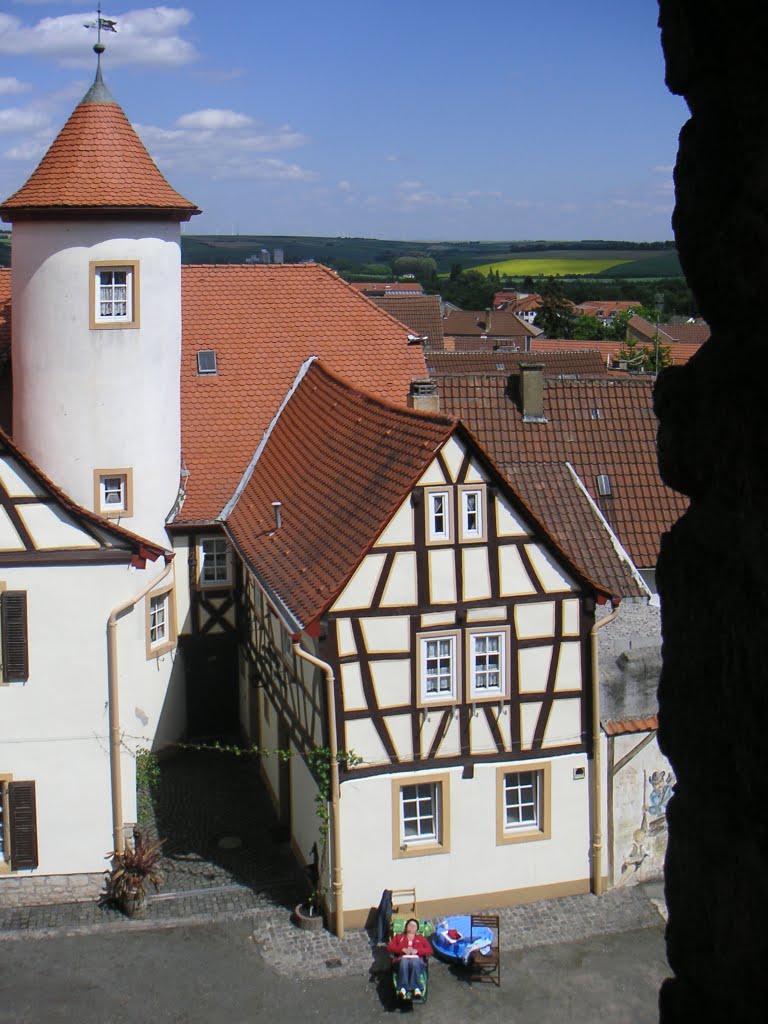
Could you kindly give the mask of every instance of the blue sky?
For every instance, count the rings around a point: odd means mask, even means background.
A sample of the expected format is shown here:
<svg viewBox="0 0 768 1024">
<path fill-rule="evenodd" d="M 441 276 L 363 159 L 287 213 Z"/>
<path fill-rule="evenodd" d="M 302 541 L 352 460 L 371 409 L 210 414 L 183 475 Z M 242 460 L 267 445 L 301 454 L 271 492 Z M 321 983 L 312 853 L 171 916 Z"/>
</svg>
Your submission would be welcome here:
<svg viewBox="0 0 768 1024">
<path fill-rule="evenodd" d="M 672 174 L 679 130 L 688 115 L 684 102 L 666 91 L 655 0 L 541 0 L 536 4 L 514 0 L 421 0 L 417 3 L 366 6 L 351 0 L 230 0 L 226 3 L 198 0 L 153 6 L 104 0 L 102 16 L 116 19 L 118 32 L 105 34 L 104 78 L 170 182 L 205 211 L 186 228 L 196 232 L 346 235 L 417 239 L 601 238 L 647 240 L 671 238 Z M 21 185 L 94 77 L 93 33 L 84 27 L 96 9 L 78 0 L 5 0 L 0 15 L 0 190 L 3 198 Z"/>
</svg>

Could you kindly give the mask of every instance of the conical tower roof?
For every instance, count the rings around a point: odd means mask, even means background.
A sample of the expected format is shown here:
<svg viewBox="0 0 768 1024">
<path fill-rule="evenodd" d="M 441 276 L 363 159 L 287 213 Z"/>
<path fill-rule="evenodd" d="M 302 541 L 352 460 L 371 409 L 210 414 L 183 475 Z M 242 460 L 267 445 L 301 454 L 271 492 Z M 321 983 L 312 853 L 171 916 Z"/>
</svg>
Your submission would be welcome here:
<svg viewBox="0 0 768 1024">
<path fill-rule="evenodd" d="M 73 112 L 36 169 L 21 188 L 0 205 L 0 217 L 5 220 L 87 217 L 154 217 L 187 221 L 201 210 L 173 189 L 159 171 L 119 105 L 104 84 L 99 69 L 94 83 Z"/>
</svg>

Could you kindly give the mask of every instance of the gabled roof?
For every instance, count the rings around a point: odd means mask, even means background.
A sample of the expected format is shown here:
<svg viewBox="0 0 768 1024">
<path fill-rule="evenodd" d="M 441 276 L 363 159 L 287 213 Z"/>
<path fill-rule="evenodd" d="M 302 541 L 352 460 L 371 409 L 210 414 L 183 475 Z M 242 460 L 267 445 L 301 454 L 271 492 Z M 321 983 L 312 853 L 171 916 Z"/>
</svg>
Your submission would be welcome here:
<svg viewBox="0 0 768 1024">
<path fill-rule="evenodd" d="M 314 360 L 306 368 L 273 425 L 262 451 L 225 521 L 228 533 L 248 564 L 272 590 L 300 624 L 307 625 L 323 612 L 338 594 L 366 552 L 456 426 L 454 419 L 396 407 L 353 388 Z M 281 501 L 282 527 L 276 531 L 272 501 Z"/>
<path fill-rule="evenodd" d="M 146 560 L 153 561 L 162 556 L 169 558 L 173 555 L 156 544 L 80 506 L 55 484 L 0 430 L 0 504 L 4 511 L 0 532 L 0 566 L 36 564 L 70 564 L 82 561 L 116 563 L 129 562 L 142 568 Z"/>
<path fill-rule="evenodd" d="M 607 372 L 600 353 L 593 350 L 582 352 L 560 351 L 541 353 L 512 351 L 500 348 L 492 352 L 454 351 L 426 351 L 427 368 L 431 376 L 478 374 L 517 374 L 522 363 L 543 363 L 545 375 L 605 376 Z"/>
<path fill-rule="evenodd" d="M 690 323 L 658 323 L 659 336 L 664 344 L 673 346 L 678 343 L 701 345 L 709 339 L 711 332 L 709 325 L 705 321 Z M 655 338 L 657 325 L 638 315 L 634 315 L 629 319 L 628 326 L 652 342 Z"/>
<path fill-rule="evenodd" d="M 299 365 L 314 354 L 357 387 L 375 393 L 388 402 L 406 404 L 410 380 L 427 376 L 421 345 L 408 343 L 409 330 L 321 264 L 299 265 L 188 265 L 182 267 L 182 449 L 187 470 L 185 499 L 175 524 L 213 521 L 231 496 L 264 432 L 289 387 Z M 197 351 L 215 350 L 218 373 L 204 377 L 197 373 Z"/>
<path fill-rule="evenodd" d="M 371 295 L 371 300 L 400 322 L 404 324 L 417 336 L 426 338 L 426 345 L 442 348 L 443 343 L 443 324 L 439 297 L 435 295 L 412 294 L 408 295 L 389 294 L 384 296 Z"/>
<path fill-rule="evenodd" d="M 523 463 L 570 463 L 598 505 L 636 566 L 648 569 L 656 564 L 661 536 L 687 508 L 687 500 L 664 485 L 659 474 L 656 452 L 656 420 L 652 406 L 653 380 L 650 376 L 559 380 L 546 377 L 544 381 L 544 423 L 523 422 L 516 396 L 511 392 L 504 377 L 437 377 L 442 409 L 464 421 L 493 460 L 509 477 L 510 467 Z M 602 499 L 597 492 L 597 475 L 609 476 L 612 496 Z M 562 530 L 552 530 L 562 547 L 569 549 Z M 558 517 L 559 511 L 551 508 L 550 516 Z"/>
<path fill-rule="evenodd" d="M 614 316 L 616 313 L 638 308 L 642 305 L 638 300 L 631 301 L 595 300 L 586 300 L 576 305 L 573 310 L 576 315 L 591 315 L 608 318 Z"/>
<path fill-rule="evenodd" d="M 98 72 L 94 84 L 70 116 L 38 166 L 22 187 L 0 205 L 0 217 L 9 221 L 22 218 L 97 214 L 160 216 L 186 221 L 200 210 L 174 190 L 159 171 L 122 110 L 105 87 Z"/>
<path fill-rule="evenodd" d="M 499 487 L 512 494 L 515 504 L 566 567 L 605 596 L 614 591 L 588 576 L 566 551 L 559 548 L 514 484 L 507 484 L 462 424 L 450 417 L 397 407 L 356 389 L 314 359 L 303 366 L 222 517 L 228 535 L 254 573 L 281 604 L 298 629 L 313 622 L 329 608 L 372 545 L 449 437 L 455 433 L 475 452 Z M 281 527 L 276 529 L 273 503 L 281 502 Z"/>
<path fill-rule="evenodd" d="M 445 336 L 471 336 L 518 337 L 525 338 L 542 332 L 504 310 L 458 310 L 449 312 L 443 323 L 443 332 Z"/>
</svg>

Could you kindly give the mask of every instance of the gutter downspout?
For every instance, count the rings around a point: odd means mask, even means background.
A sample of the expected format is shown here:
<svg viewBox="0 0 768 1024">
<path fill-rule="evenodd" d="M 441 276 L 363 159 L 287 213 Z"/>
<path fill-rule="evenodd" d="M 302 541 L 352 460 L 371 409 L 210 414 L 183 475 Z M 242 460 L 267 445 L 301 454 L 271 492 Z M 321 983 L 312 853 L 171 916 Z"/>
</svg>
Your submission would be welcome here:
<svg viewBox="0 0 768 1024">
<path fill-rule="evenodd" d="M 335 698 L 334 688 L 335 682 L 334 673 L 331 666 L 303 649 L 297 639 L 293 644 L 293 651 L 300 658 L 321 669 L 325 676 L 328 714 L 328 732 L 330 756 L 330 794 L 332 833 L 331 858 L 331 876 L 334 912 L 334 932 L 337 937 L 344 938 L 343 890 L 340 851 L 339 780 Z"/>
<path fill-rule="evenodd" d="M 166 553 L 166 565 L 162 572 L 147 583 L 139 593 L 118 605 L 110 613 L 107 625 L 109 741 L 113 842 L 113 848 L 116 853 L 122 853 L 124 849 L 122 794 L 122 779 L 120 755 L 121 742 L 120 737 L 117 638 L 117 619 L 120 614 L 132 608 L 158 584 L 168 576 L 173 566 L 173 554 Z"/>
<path fill-rule="evenodd" d="M 612 598 L 613 611 L 608 615 L 596 621 L 590 631 L 593 692 L 592 724 L 593 754 L 592 798 L 593 806 L 593 831 L 591 847 L 592 853 L 592 893 L 598 896 L 603 892 L 602 879 L 603 815 L 602 757 L 600 727 L 600 705 L 597 632 L 616 619 L 620 609 L 620 598 Z"/>
</svg>

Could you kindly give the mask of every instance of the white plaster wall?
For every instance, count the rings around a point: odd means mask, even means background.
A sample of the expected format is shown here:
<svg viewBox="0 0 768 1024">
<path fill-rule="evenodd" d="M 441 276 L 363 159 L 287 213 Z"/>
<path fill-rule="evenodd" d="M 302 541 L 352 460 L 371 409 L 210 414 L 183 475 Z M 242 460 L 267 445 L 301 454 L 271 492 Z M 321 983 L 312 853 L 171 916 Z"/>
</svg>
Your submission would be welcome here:
<svg viewBox="0 0 768 1024">
<path fill-rule="evenodd" d="M 181 314 L 179 224 L 164 222 L 18 222 L 14 228 L 12 283 L 14 302 L 14 439 L 47 474 L 82 505 L 93 509 L 93 469 L 133 467 L 134 515 L 123 524 L 140 534 L 167 544 L 163 524 L 178 495 L 180 463 L 180 384 Z M 93 260 L 140 260 L 140 329 L 89 329 L 89 262 Z"/>
<path fill-rule="evenodd" d="M 275 750 L 278 746 L 278 735 L 277 728 L 278 714 L 263 690 L 259 690 L 260 698 L 259 702 L 260 710 L 260 729 L 262 741 L 262 747 L 269 750 Z M 266 756 L 261 759 L 262 770 L 272 791 L 273 797 L 277 802 L 279 795 L 279 762 L 277 756 Z M 268 716 L 264 711 L 268 706 Z"/>
<path fill-rule="evenodd" d="M 584 754 L 552 759 L 552 834 L 551 839 L 496 846 L 496 764 L 476 765 L 474 779 L 461 779 L 461 768 L 450 769 L 450 852 L 419 857 L 393 858 L 392 834 L 392 780 L 398 778 L 417 783 L 419 772 L 345 781 L 341 788 L 341 820 L 345 909 L 354 910 L 377 905 L 383 888 L 415 886 L 419 901 L 436 900 L 529 888 L 585 879 L 589 877 L 588 781 L 572 779 L 574 768 L 587 766 Z M 526 762 L 518 762 L 522 771 Z"/>
<path fill-rule="evenodd" d="M 24 567 L 2 570 L 2 580 L 10 590 L 26 590 L 28 607 L 29 680 L 0 687 L 0 770 L 19 780 L 34 780 L 36 784 L 40 874 L 102 871 L 112 842 L 108 736 L 106 625 L 111 609 L 134 594 L 161 568 L 150 563 L 144 571 L 130 571 L 126 566 Z M 150 746 L 166 696 L 172 658 L 145 660 L 145 625 L 143 602 L 119 618 L 117 627 L 120 723 L 123 742 L 122 765 L 123 820 L 131 823 L 136 817 L 134 750 L 140 746 Z M 146 698 L 149 691 L 157 696 L 152 702 Z"/>
<path fill-rule="evenodd" d="M 621 886 L 663 877 L 663 869 L 667 843 L 666 815 L 664 811 L 674 780 L 669 763 L 659 749 L 656 737 L 613 778 L 612 816 L 613 864 L 612 880 L 614 885 Z M 636 733 L 617 737 L 614 741 L 614 762 L 618 762 L 648 734 Z"/>
<path fill-rule="evenodd" d="M 317 786 L 304 761 L 292 744 L 292 755 L 290 764 L 291 772 L 291 828 L 294 841 L 305 861 L 310 863 L 312 846 L 316 842 L 319 850 L 321 843 L 319 828 L 320 824 L 316 811 L 315 798 Z"/>
</svg>

